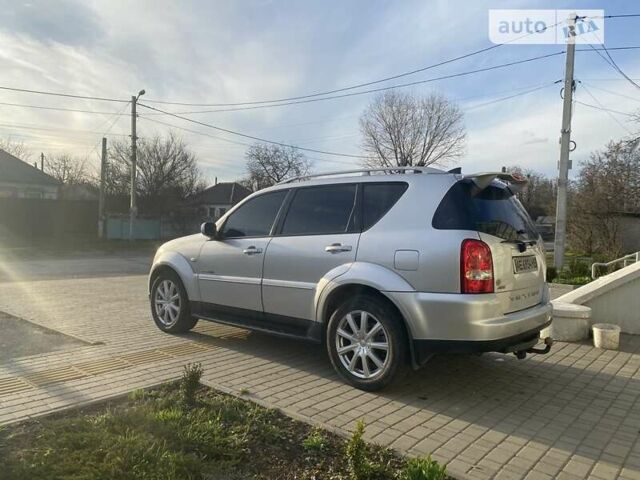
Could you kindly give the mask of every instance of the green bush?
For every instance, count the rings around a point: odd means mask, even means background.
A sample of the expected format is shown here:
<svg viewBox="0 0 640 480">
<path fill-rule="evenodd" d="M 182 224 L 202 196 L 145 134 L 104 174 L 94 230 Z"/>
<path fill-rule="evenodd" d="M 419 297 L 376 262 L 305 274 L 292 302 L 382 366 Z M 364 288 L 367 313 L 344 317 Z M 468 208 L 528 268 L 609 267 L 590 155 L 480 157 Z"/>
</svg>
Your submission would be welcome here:
<svg viewBox="0 0 640 480">
<path fill-rule="evenodd" d="M 185 365 L 183 375 L 180 382 L 180 391 L 183 404 L 188 407 L 193 407 L 196 402 L 196 393 L 200 385 L 200 381 L 203 373 L 202 367 L 200 363 L 190 364 Z"/>
<path fill-rule="evenodd" d="M 416 458 L 408 460 L 400 475 L 400 480 L 445 480 L 447 477 L 445 465 L 441 465 L 429 456 L 425 458 Z"/>
<path fill-rule="evenodd" d="M 367 480 L 369 476 L 369 462 L 367 456 L 366 445 L 363 439 L 365 425 L 363 421 L 361 420 L 356 423 L 356 427 L 346 446 L 345 453 L 347 460 L 349 476 L 351 480 Z"/>
</svg>

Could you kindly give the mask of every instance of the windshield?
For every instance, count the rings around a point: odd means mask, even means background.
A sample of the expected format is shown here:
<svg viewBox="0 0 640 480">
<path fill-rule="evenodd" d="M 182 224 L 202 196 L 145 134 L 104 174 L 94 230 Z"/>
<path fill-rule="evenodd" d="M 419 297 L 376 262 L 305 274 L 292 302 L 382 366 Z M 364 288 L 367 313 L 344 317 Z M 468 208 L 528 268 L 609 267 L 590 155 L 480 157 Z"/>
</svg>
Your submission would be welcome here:
<svg viewBox="0 0 640 480">
<path fill-rule="evenodd" d="M 537 240 L 538 234 L 533 223 L 524 208 L 506 184 L 494 180 L 491 185 L 479 192 L 472 182 L 464 180 L 455 184 L 446 194 L 435 212 L 432 223 L 434 228 L 441 229 L 472 230 L 496 236 L 508 241 L 518 241 Z"/>
</svg>

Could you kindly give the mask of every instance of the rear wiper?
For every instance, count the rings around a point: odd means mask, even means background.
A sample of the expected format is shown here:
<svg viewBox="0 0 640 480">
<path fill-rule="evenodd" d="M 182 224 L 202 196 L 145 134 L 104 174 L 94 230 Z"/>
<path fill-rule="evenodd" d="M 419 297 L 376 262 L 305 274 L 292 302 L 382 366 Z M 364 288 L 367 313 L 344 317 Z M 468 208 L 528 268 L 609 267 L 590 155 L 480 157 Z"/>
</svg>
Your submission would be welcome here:
<svg viewBox="0 0 640 480">
<path fill-rule="evenodd" d="M 533 245 L 537 244 L 537 240 L 512 240 L 506 239 L 501 242 L 502 243 L 508 243 L 517 245 L 519 250 L 521 253 L 525 251 L 526 251 L 528 245 Z M 518 231 L 515 233 L 522 234 L 527 232 L 522 231 Z"/>
</svg>

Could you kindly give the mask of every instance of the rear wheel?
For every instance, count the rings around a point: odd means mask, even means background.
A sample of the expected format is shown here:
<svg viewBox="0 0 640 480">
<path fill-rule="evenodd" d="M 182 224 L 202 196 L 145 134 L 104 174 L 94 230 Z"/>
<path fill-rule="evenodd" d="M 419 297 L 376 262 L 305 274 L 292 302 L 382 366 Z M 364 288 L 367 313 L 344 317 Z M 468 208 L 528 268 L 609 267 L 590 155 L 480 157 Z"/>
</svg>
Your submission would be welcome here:
<svg viewBox="0 0 640 480">
<path fill-rule="evenodd" d="M 401 324 L 402 320 L 394 309 L 385 302 L 373 296 L 367 295 L 359 295 L 352 299 L 348 300 L 335 311 L 329 321 L 326 342 L 329 355 L 333 366 L 346 381 L 360 389 L 371 391 L 381 389 L 394 379 L 404 365 L 406 349 L 406 339 Z"/>
<path fill-rule="evenodd" d="M 193 328 L 199 320 L 191 315 L 188 297 L 185 289 L 180 279 L 173 271 L 165 270 L 160 273 L 152 284 L 150 297 L 152 314 L 155 324 L 162 330 L 169 333 L 183 333 Z"/>
</svg>

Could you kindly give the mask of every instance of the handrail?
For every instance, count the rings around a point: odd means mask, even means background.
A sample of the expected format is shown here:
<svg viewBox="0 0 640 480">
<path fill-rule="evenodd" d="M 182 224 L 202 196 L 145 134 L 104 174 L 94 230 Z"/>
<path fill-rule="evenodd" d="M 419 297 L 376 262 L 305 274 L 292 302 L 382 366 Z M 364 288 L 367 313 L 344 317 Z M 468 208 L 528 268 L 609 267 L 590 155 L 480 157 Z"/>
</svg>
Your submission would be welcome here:
<svg viewBox="0 0 640 480">
<path fill-rule="evenodd" d="M 611 261 L 609 262 L 597 262 L 592 264 L 591 269 L 591 275 L 592 279 L 597 279 L 597 267 L 607 267 L 618 263 L 623 262 L 623 267 L 625 267 L 632 263 L 636 262 L 640 262 L 640 251 L 638 252 L 632 253 Z M 628 263 L 630 259 L 632 262 Z"/>
<path fill-rule="evenodd" d="M 431 167 L 401 166 L 390 167 L 370 168 L 349 170 L 325 172 L 321 173 L 304 175 L 291 178 L 278 183 L 279 185 L 301 181 L 312 178 L 329 176 L 353 174 L 356 173 L 361 173 L 365 175 L 369 175 L 374 172 L 412 171 L 415 173 L 448 173 L 448 172 Z"/>
</svg>

